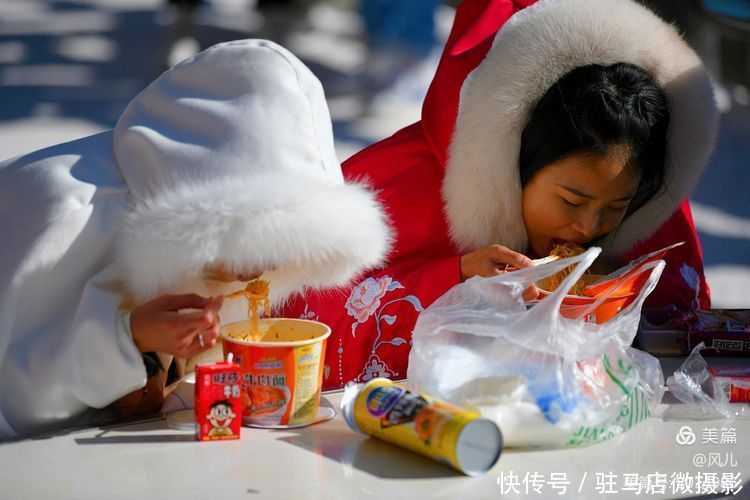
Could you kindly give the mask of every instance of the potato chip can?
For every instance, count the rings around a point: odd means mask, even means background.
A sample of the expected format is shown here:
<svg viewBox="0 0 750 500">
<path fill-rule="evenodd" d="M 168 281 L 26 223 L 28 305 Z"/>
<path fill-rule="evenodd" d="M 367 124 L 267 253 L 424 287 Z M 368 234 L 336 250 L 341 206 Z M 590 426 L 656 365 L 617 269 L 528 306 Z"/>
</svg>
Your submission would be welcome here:
<svg viewBox="0 0 750 500">
<path fill-rule="evenodd" d="M 502 452 L 503 444 L 502 434 L 497 424 L 476 412 L 467 410 L 424 394 L 418 394 L 385 378 L 377 378 L 363 384 L 351 384 L 347 386 L 341 404 L 343 415 L 348 425 L 354 430 L 407 449 L 449 465 L 463 473 L 472 476 L 481 474 L 491 469 L 497 462 Z"/>
<path fill-rule="evenodd" d="M 200 441 L 209 441 L 239 439 L 240 435 L 242 406 L 241 393 L 241 370 L 239 365 L 229 362 L 220 362 L 211 364 L 200 365 L 196 366 L 195 400 L 196 438 Z"/>
</svg>

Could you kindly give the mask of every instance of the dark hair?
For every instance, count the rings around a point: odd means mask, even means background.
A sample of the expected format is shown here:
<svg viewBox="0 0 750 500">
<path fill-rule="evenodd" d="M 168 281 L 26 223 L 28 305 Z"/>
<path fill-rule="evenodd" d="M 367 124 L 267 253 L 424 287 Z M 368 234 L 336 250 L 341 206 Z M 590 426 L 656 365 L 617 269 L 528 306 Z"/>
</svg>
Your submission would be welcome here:
<svg viewBox="0 0 750 500">
<path fill-rule="evenodd" d="M 625 63 L 618 63 L 609 66 L 591 65 L 579 67 L 566 74 L 547 91 L 536 105 L 522 133 L 520 157 L 521 182 L 524 187 L 535 173 L 547 164 L 577 153 L 607 154 L 613 145 L 627 145 L 630 155 L 628 163 L 640 171 L 641 178 L 636 194 L 630 204 L 628 215 L 639 208 L 664 188 L 667 171 L 667 133 L 670 115 L 665 95 L 648 72 L 637 66 Z"/>
</svg>

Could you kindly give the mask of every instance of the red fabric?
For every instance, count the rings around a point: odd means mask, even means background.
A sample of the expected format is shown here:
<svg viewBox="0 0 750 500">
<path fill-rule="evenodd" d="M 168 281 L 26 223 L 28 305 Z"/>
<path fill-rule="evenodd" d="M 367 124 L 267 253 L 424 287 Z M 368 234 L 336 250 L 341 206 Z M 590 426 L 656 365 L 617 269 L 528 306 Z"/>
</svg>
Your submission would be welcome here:
<svg viewBox="0 0 750 500">
<path fill-rule="evenodd" d="M 515 12 L 535 2 L 535 0 L 468 0 L 461 3 L 456 12 L 454 23 L 434 78 L 425 98 L 422 113 L 422 123 L 437 160 L 441 165 L 445 165 L 446 154 L 455 125 L 461 87 L 466 77 L 482 60 L 491 46 L 494 35 Z"/>
<path fill-rule="evenodd" d="M 422 120 L 401 130 L 392 136 L 357 153 L 342 165 L 345 179 L 367 182 L 376 189 L 396 232 L 394 247 L 384 267 L 355 280 L 353 286 L 339 291 L 312 292 L 291 300 L 281 315 L 319 320 L 331 326 L 333 335 L 328 339 L 323 389 L 338 388 L 350 380 L 363 381 L 379 376 L 398 379 L 406 377 L 412 331 L 419 312 L 460 281 L 460 256 L 449 238 L 441 194 L 446 154 L 455 123 L 461 85 L 466 77 L 482 60 L 489 49 L 496 32 L 514 12 L 531 4 L 534 0 L 466 0 L 458 7 L 453 28 L 423 106 Z M 670 254 L 671 263 L 651 304 L 675 302 L 676 295 L 690 297 L 689 289 L 679 282 L 679 259 L 687 260 L 699 273 L 703 284 L 700 250 L 687 205 L 655 236 L 633 249 L 636 256 L 648 249 L 659 249 L 675 241 L 688 240 L 684 250 Z"/>
<path fill-rule="evenodd" d="M 323 389 L 336 388 L 351 380 L 368 380 L 375 377 L 405 378 L 412 330 L 419 312 L 460 281 L 460 258 L 447 236 L 447 226 L 443 216 L 440 189 L 443 172 L 425 138 L 421 125 L 417 123 L 400 131 L 390 138 L 368 148 L 354 156 L 343 165 L 347 179 L 366 180 L 375 187 L 396 231 L 396 241 L 387 265 L 382 269 L 355 280 L 355 286 L 341 291 L 312 292 L 291 301 L 281 315 L 289 317 L 300 317 L 322 321 L 331 327 L 333 333 L 327 342 Z"/>
<path fill-rule="evenodd" d="M 656 288 L 646 300 L 644 307 L 663 307 L 668 304 L 672 304 L 683 310 L 694 308 L 711 308 L 710 291 L 705 279 L 702 258 L 702 251 L 691 213 L 689 202 L 686 200 L 667 222 L 648 239 L 635 245 L 623 258 L 628 261 L 676 242 L 684 241 L 685 244 L 670 251 L 665 258 L 667 266 Z"/>
</svg>

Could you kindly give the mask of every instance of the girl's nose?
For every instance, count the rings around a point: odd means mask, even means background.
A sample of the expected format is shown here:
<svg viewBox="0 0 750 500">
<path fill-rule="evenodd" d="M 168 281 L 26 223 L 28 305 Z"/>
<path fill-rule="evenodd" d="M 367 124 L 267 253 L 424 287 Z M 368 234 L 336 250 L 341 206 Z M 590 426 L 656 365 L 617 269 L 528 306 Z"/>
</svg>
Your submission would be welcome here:
<svg viewBox="0 0 750 500">
<path fill-rule="evenodd" d="M 598 235 L 602 227 L 601 216 L 598 212 L 596 213 L 587 214 L 578 219 L 574 224 L 574 229 L 586 238 L 588 239 L 592 239 Z"/>
</svg>

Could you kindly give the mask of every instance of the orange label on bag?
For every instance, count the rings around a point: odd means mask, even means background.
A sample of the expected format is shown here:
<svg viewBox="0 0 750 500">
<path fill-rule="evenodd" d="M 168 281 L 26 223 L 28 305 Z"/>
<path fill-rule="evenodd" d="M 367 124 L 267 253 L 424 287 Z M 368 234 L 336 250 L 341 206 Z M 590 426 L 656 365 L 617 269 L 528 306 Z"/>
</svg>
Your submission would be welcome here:
<svg viewBox="0 0 750 500">
<path fill-rule="evenodd" d="M 729 402 L 750 402 L 750 367 L 740 366 L 721 366 L 719 367 L 710 367 L 709 370 L 714 380 L 716 388 L 723 391 L 726 397 Z"/>
</svg>

